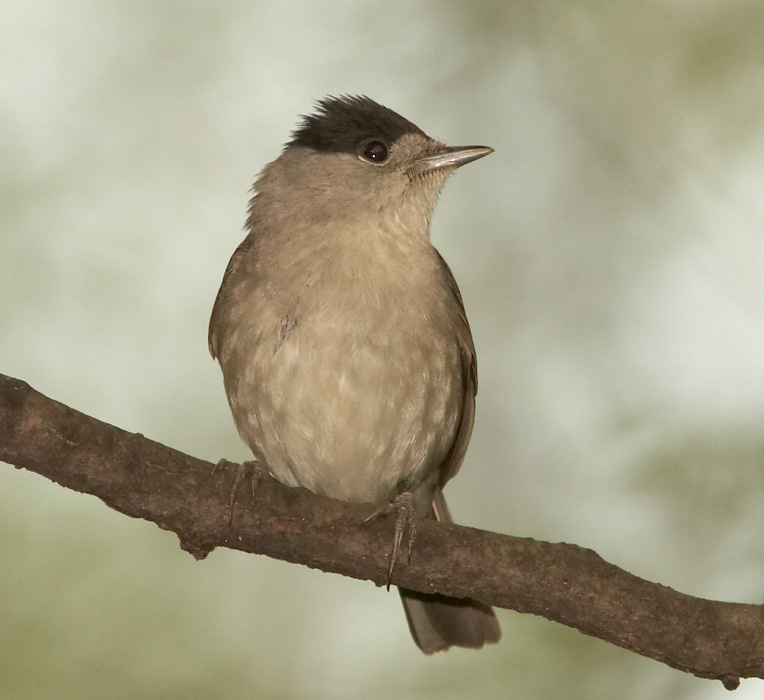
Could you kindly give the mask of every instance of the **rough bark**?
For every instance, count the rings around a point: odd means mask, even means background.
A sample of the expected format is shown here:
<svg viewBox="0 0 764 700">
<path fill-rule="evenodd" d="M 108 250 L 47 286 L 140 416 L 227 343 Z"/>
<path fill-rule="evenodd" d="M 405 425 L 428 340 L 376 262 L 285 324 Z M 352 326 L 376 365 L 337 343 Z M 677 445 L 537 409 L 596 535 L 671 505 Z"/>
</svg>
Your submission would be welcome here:
<svg viewBox="0 0 764 700">
<path fill-rule="evenodd" d="M 68 488 L 94 495 L 111 507 L 127 515 L 155 522 L 160 528 L 177 533 L 182 548 L 201 559 L 218 545 L 264 555 L 385 585 L 392 523 L 383 517 L 362 525 L 372 507 L 329 500 L 300 489 L 288 488 L 268 478 L 259 481 L 254 499 L 248 487 L 239 489 L 234 523 L 228 525 L 228 500 L 234 475 L 230 468 L 214 472 L 212 464 L 94 419 L 40 394 L 22 381 L 0 374 L 0 460 L 40 474 Z M 419 523 L 411 562 L 396 566 L 392 582 L 418 591 L 473 598 L 490 605 L 537 614 L 697 676 L 721 680 L 728 689 L 736 688 L 741 677 L 764 677 L 764 606 L 719 602 L 696 598 L 639 578 L 608 563 L 591 550 L 564 543 L 554 544 L 427 521 Z"/>
</svg>

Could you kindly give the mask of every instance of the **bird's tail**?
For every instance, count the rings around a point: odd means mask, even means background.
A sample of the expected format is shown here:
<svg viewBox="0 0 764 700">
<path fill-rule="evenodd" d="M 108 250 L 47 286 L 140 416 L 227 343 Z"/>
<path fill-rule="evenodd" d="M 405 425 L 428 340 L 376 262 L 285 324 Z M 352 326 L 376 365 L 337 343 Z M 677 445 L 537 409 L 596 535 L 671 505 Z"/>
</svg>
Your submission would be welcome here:
<svg viewBox="0 0 764 700">
<path fill-rule="evenodd" d="M 455 646 L 480 649 L 484 644 L 497 643 L 501 637 L 501 630 L 493 609 L 489 606 L 471 599 L 459 599 L 436 594 L 426 594 L 399 588 L 410 631 L 417 646 L 427 655 Z M 438 521 L 453 522 L 440 489 L 436 489 L 433 505 L 433 514 Z"/>
</svg>

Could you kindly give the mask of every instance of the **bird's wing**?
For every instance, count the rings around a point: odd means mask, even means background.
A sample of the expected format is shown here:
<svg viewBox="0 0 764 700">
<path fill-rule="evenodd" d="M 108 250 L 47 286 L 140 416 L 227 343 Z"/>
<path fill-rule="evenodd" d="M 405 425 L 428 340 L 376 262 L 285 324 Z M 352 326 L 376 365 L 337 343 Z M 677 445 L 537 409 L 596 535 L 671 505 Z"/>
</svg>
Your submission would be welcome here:
<svg viewBox="0 0 764 700">
<path fill-rule="evenodd" d="M 235 292 L 234 285 L 232 285 L 232 279 L 240 269 L 248 246 L 248 239 L 245 239 L 237 248 L 230 259 L 226 269 L 214 303 L 208 330 L 208 346 L 213 359 L 219 359 L 220 349 L 219 345 L 223 330 L 228 324 L 230 319 L 225 317 L 223 309 L 230 308 L 231 304 L 225 304 L 225 299 Z"/>
<path fill-rule="evenodd" d="M 457 303 L 459 312 L 456 321 L 456 331 L 461 353 L 462 374 L 464 385 L 463 399 L 459 424 L 452 447 L 441 466 L 439 484 L 441 488 L 459 471 L 464 458 L 471 435 L 474 422 L 475 410 L 475 399 L 477 391 L 477 359 L 471 332 L 464 308 L 462 297 L 452 272 L 443 258 L 439 255 L 446 283 L 449 290 Z"/>
</svg>

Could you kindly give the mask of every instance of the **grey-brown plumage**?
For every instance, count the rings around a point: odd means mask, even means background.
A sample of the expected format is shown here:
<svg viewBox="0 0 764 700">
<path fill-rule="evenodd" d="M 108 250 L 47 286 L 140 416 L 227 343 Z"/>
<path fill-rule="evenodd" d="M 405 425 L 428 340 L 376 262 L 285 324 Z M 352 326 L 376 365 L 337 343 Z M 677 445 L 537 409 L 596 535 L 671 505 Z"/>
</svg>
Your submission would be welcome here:
<svg viewBox="0 0 764 700">
<path fill-rule="evenodd" d="M 365 97 L 344 97 L 321 100 L 315 113 L 305 117 L 280 156 L 263 170 L 256 183 L 247 224 L 248 234 L 231 258 L 215 302 L 209 327 L 209 351 L 220 362 L 229 403 L 240 435 L 277 480 L 337 499 L 384 506 L 405 491 L 413 494 L 417 516 L 451 521 L 440 490 L 461 466 L 472 429 L 477 385 L 475 350 L 458 288 L 449 268 L 429 241 L 429 223 L 441 188 L 454 168 L 492 152 L 486 147 L 447 148 L 401 116 Z M 400 590 L 412 635 L 425 654 L 455 646 L 478 647 L 501 638 L 494 611 L 482 604 Z"/>
</svg>

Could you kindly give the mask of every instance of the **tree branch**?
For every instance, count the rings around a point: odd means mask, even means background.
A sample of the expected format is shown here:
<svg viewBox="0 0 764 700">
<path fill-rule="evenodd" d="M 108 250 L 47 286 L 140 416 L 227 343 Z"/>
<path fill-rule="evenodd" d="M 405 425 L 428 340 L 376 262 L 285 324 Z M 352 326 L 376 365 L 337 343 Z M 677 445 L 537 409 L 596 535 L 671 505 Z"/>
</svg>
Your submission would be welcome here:
<svg viewBox="0 0 764 700">
<path fill-rule="evenodd" d="M 392 526 L 382 518 L 360 526 L 372 506 L 348 504 L 316 496 L 303 489 L 290 489 L 269 478 L 258 483 L 254 504 L 248 489 L 240 489 L 234 524 L 229 528 L 227 520 L 232 474 L 213 473 L 213 465 L 89 417 L 40 394 L 24 382 L 0 374 L 0 460 L 40 474 L 68 488 L 94 495 L 125 515 L 155 522 L 159 527 L 177 533 L 182 548 L 201 559 L 218 545 L 256 553 L 384 585 Z M 688 596 L 632 575 L 602 560 L 595 552 L 568 544 L 554 544 L 428 521 L 419 522 L 411 563 L 396 566 L 392 582 L 419 591 L 474 598 L 490 605 L 536 614 L 700 677 L 720 679 L 729 690 L 737 686 L 740 677 L 764 677 L 764 606 L 716 602 Z"/>
</svg>

